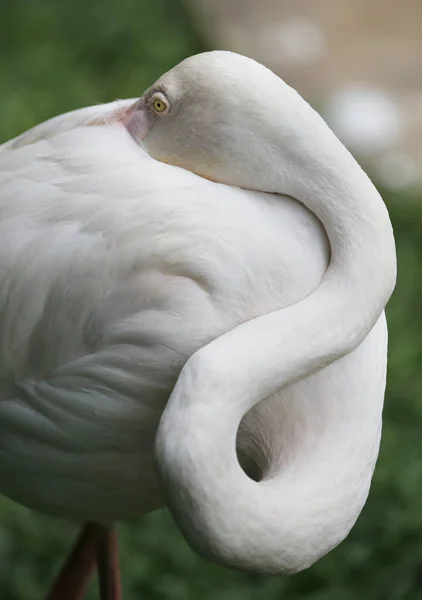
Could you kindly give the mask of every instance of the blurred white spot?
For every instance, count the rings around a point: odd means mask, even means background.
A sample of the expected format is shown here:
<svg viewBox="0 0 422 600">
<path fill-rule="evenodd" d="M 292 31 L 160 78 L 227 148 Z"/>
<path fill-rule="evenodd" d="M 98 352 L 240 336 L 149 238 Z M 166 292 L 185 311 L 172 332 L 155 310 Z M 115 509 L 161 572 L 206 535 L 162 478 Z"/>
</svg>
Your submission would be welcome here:
<svg viewBox="0 0 422 600">
<path fill-rule="evenodd" d="M 383 184 L 393 189 L 403 189 L 412 186 L 418 182 L 420 178 L 420 170 L 414 158 L 406 153 L 389 153 L 379 160 L 378 165 L 378 174 Z"/>
<path fill-rule="evenodd" d="M 305 18 L 297 16 L 276 24 L 265 29 L 264 34 L 263 43 L 265 52 L 273 54 L 280 54 L 280 59 L 286 62 L 307 64 L 315 62 L 321 59 L 326 53 L 326 40 L 322 31 L 313 23 L 309 20 Z"/>
<path fill-rule="evenodd" d="M 396 143 L 403 131 L 403 127 L 401 115 L 394 101 L 384 92 L 375 88 L 354 85 L 343 89 L 333 94 L 326 104 L 326 119 L 346 146 L 364 155 L 371 155 L 389 148 Z"/>
</svg>

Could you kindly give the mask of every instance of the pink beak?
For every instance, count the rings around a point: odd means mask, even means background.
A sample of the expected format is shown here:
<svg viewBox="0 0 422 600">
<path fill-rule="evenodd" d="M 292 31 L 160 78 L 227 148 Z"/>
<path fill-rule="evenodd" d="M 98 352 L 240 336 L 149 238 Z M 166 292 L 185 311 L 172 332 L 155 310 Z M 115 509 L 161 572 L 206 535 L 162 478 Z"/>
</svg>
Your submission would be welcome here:
<svg viewBox="0 0 422 600">
<path fill-rule="evenodd" d="M 152 126 L 152 119 L 148 113 L 148 110 L 142 98 L 127 109 L 121 118 L 121 121 L 127 130 L 135 140 L 140 141 L 144 140 L 147 136 Z"/>
</svg>

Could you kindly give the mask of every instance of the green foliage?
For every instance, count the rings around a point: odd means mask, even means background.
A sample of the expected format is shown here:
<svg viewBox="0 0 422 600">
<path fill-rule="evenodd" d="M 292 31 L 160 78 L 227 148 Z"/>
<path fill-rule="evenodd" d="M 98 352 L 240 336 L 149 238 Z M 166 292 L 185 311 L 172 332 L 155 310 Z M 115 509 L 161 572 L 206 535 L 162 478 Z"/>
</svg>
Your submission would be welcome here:
<svg viewBox="0 0 422 600">
<path fill-rule="evenodd" d="M 388 310 L 390 329 L 390 366 L 382 448 L 370 497 L 360 519 L 347 540 L 337 549 L 310 569 L 294 577 L 265 577 L 232 572 L 205 562 L 190 551 L 166 511 L 161 511 L 139 521 L 121 524 L 120 535 L 126 598 L 148 600 L 276 600 L 351 600 L 357 598 L 376 600 L 422 600 L 422 511 L 419 503 L 422 496 L 422 369 L 422 314 L 420 308 L 422 291 L 422 197 L 403 197 L 386 193 L 397 238 L 399 265 L 398 286 Z M 0 26 L 0 139 L 5 140 L 45 118 L 76 107 L 123 97 L 136 96 L 161 73 L 185 56 L 203 49 L 179 0 L 98 0 L 65 2 L 58 0 L 0 0 L 2 11 Z M 5 499 L 0 499 L 0 598 L 6 600 L 40 600 L 76 533 L 72 526 L 33 513 Z M 93 584 L 89 598 L 96 598 L 96 590 Z"/>
<path fill-rule="evenodd" d="M 0 140 L 5 140 L 46 118 L 79 107 L 124 98 L 136 97 L 160 75 L 186 56 L 204 49 L 189 22 L 180 0 L 74 0 L 67 2 L 60 0 L 0 0 L 0 115 Z"/>
</svg>

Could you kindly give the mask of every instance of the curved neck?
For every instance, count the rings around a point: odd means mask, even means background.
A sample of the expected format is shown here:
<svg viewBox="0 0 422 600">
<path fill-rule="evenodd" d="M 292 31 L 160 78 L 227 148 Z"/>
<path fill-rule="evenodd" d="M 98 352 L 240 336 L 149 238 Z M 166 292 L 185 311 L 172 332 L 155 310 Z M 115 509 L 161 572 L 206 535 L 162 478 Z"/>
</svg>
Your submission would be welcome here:
<svg viewBox="0 0 422 600">
<path fill-rule="evenodd" d="M 235 448 L 237 428 L 244 414 L 258 402 L 281 388 L 318 370 L 355 349 L 366 337 L 380 316 L 393 290 L 395 281 L 395 250 L 392 229 L 386 208 L 376 189 L 351 156 L 329 130 L 318 121 L 317 128 L 326 143 L 319 159 L 304 156 L 300 147 L 293 159 L 301 166 L 290 184 L 287 174 L 279 174 L 276 167 L 277 157 L 270 158 L 270 169 L 273 162 L 271 190 L 293 195 L 319 217 L 327 232 L 331 246 L 331 262 L 319 287 L 301 302 L 250 321 L 225 334 L 197 352 L 184 367 L 162 418 L 156 441 L 157 468 L 171 511 L 189 542 L 202 554 L 226 565 L 271 572 L 301 570 L 345 538 L 362 505 L 356 502 L 350 515 L 346 509 L 335 517 L 330 512 L 330 498 L 326 496 L 317 519 L 312 508 L 320 499 L 312 498 L 305 502 L 307 483 L 300 474 L 286 479 L 281 470 L 268 481 L 256 482 L 249 479 L 238 464 Z M 321 462 L 320 478 L 331 477 Z"/>
</svg>

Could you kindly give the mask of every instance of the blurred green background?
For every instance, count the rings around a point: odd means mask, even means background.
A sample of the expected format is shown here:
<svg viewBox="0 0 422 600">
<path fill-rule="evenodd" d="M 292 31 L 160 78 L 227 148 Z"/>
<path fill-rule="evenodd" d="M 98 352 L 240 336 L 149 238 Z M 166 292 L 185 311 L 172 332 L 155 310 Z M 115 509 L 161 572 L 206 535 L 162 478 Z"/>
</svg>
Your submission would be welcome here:
<svg viewBox="0 0 422 600">
<path fill-rule="evenodd" d="M 277 599 L 342 600 L 361 598 L 375 600 L 422 599 L 422 401 L 422 317 L 420 308 L 422 293 L 422 194 L 415 192 L 397 194 L 384 190 L 396 233 L 399 263 L 398 287 L 388 308 L 390 331 L 390 363 L 383 438 L 380 456 L 369 500 L 355 528 L 342 545 L 304 573 L 291 577 L 266 577 L 232 572 L 205 562 L 192 553 L 165 510 L 120 526 L 121 556 L 126 599 L 159 600 L 273 600 Z M 65 2 L 58 0 L 0 0 L 0 141 L 4 141 L 43 119 L 76 107 L 138 95 L 163 72 L 187 55 L 206 49 L 191 22 L 185 6 L 179 0 L 98 0 Z M 75 534 L 74 528 L 68 524 L 37 515 L 1 497 L 0 502 L 0 600 L 41 600 Z M 96 598 L 96 586 L 92 584 L 88 598 Z"/>
</svg>

